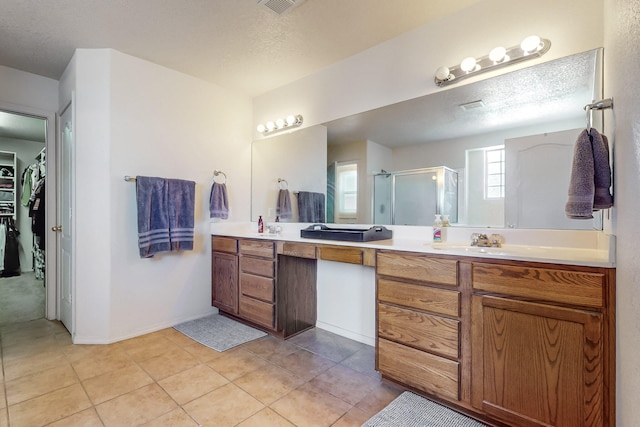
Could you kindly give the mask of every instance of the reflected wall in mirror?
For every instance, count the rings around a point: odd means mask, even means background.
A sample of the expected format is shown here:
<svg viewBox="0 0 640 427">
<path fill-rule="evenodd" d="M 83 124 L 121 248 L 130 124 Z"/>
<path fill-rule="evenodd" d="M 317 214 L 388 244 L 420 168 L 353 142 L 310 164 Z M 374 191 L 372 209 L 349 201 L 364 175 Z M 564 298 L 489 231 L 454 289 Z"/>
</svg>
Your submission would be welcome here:
<svg viewBox="0 0 640 427">
<path fill-rule="evenodd" d="M 325 123 L 328 143 L 326 162 L 323 166 L 350 163 L 357 166 L 357 210 L 345 221 L 363 224 L 374 223 L 374 176 L 384 171 L 398 173 L 411 170 L 444 166 L 458 173 L 458 225 L 525 228 L 588 229 L 602 227 L 602 215 L 595 215 L 594 220 L 567 220 L 564 215 L 573 147 L 578 134 L 586 125 L 585 105 L 602 98 L 601 77 L 602 48 L 550 61 L 473 83 L 441 90 L 432 94 Z M 252 219 L 267 208 L 256 198 L 252 198 Z M 601 115 L 595 114 L 595 128 L 601 126 Z M 497 148 L 501 161 L 490 161 Z M 265 179 L 254 170 L 253 181 Z M 521 143 L 528 144 L 526 149 L 519 149 Z M 254 142 L 254 148 L 267 141 Z M 296 168 L 298 160 L 292 159 L 292 166 Z M 337 215 L 333 221 L 342 222 Z"/>
<path fill-rule="evenodd" d="M 292 132 L 279 134 L 269 138 L 252 142 L 252 161 L 251 220 L 256 222 L 261 215 L 266 222 L 275 221 L 280 189 L 288 190 L 291 203 L 292 213 L 292 219 L 280 219 L 284 222 L 298 222 L 299 216 L 297 202 L 297 194 L 301 191 L 305 191 L 326 194 L 326 187 L 327 129 L 323 126 L 313 126 Z"/>
</svg>

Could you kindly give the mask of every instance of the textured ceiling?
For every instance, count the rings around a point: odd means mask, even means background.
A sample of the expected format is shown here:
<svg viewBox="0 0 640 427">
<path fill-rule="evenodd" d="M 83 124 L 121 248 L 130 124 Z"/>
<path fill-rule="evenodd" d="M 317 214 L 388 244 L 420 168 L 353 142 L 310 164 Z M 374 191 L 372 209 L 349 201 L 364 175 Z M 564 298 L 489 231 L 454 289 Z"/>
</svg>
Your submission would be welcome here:
<svg viewBox="0 0 640 427">
<path fill-rule="evenodd" d="M 254 0 L 6 0 L 2 0 L 0 11 L 0 64 L 58 80 L 76 48 L 112 48 L 244 93 L 255 96 L 315 72 L 320 69 L 429 22 L 478 2 L 474 0 L 445 1 L 441 0 L 306 0 L 280 16 Z"/>
<path fill-rule="evenodd" d="M 347 117 L 327 123 L 329 144 L 368 140 L 390 147 L 396 147 L 482 134 L 517 127 L 585 117 L 584 106 L 593 101 L 595 90 L 595 73 L 597 61 L 597 49 L 547 62 L 463 86 L 456 87 L 418 98 Z M 459 105 L 482 100 L 482 107 L 465 110 Z"/>
</svg>

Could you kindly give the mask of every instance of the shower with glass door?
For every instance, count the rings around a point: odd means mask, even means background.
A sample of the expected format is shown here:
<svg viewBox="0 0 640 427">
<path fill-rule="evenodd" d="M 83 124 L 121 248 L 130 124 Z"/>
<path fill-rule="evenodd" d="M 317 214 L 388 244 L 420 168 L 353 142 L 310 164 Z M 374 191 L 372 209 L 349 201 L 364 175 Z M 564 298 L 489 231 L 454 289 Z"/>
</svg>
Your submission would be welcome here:
<svg viewBox="0 0 640 427">
<path fill-rule="evenodd" d="M 451 223 L 458 223 L 458 172 L 443 166 L 438 167 L 417 169 L 387 173 L 386 172 L 374 175 L 374 185 L 373 216 L 374 224 L 405 225 L 411 225 L 428 226 L 433 225 L 435 214 L 448 215 Z"/>
</svg>

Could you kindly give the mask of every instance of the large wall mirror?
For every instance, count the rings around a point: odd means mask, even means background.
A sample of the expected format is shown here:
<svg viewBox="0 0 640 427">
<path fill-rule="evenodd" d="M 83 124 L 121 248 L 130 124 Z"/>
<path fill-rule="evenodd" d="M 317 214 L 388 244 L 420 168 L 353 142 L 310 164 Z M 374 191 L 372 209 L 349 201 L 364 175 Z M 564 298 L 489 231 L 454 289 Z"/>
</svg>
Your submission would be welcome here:
<svg viewBox="0 0 640 427">
<path fill-rule="evenodd" d="M 448 214 L 453 226 L 565 229 L 602 229 L 602 215 L 594 215 L 594 220 L 568 220 L 564 213 L 575 140 L 586 125 L 585 105 L 602 98 L 602 48 L 550 61 L 466 85 L 454 86 L 428 95 L 281 135 L 254 142 L 252 148 L 252 221 L 261 215 L 271 222 L 275 219 L 279 189 L 289 189 L 294 212 L 289 222 L 297 222 L 297 195 L 299 191 L 320 192 L 326 196 L 326 222 L 365 224 L 432 225 L 434 213 Z M 594 126 L 601 126 L 601 115 L 594 114 Z"/>
</svg>

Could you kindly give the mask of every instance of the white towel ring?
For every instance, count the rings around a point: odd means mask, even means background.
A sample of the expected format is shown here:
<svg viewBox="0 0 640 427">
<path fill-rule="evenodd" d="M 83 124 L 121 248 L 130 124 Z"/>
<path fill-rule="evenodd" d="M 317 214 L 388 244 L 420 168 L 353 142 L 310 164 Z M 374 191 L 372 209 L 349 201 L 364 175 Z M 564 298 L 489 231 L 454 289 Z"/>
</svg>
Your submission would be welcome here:
<svg viewBox="0 0 640 427">
<path fill-rule="evenodd" d="M 278 177 L 278 181 L 279 187 L 280 189 L 288 189 L 288 183 L 285 179 L 279 178 Z M 281 183 L 284 183 L 284 188 L 283 188 L 283 184 Z"/>
<path fill-rule="evenodd" d="M 216 177 L 223 174 L 224 180 L 223 182 L 219 182 L 221 184 L 226 184 L 227 178 L 226 174 L 223 171 L 219 170 L 214 170 L 214 178 L 214 182 L 218 182 L 215 180 L 215 176 Z"/>
</svg>

